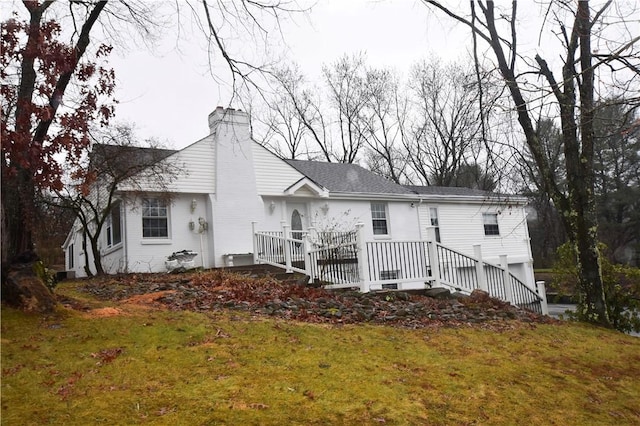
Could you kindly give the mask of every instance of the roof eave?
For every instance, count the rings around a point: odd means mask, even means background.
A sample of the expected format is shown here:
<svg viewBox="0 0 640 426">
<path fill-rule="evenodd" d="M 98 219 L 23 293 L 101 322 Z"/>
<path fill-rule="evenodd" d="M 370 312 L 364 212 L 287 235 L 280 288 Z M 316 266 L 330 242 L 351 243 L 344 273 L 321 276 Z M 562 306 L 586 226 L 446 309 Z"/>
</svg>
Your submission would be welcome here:
<svg viewBox="0 0 640 426">
<path fill-rule="evenodd" d="M 526 204 L 529 200 L 525 197 L 513 195 L 505 196 L 478 196 L 442 195 L 412 194 L 367 193 L 332 192 L 330 192 L 329 199 L 384 199 L 410 201 L 421 201 L 423 202 L 432 200 L 435 201 L 458 202 L 470 202 L 482 204 L 490 203 L 501 204 L 509 203 Z"/>
</svg>

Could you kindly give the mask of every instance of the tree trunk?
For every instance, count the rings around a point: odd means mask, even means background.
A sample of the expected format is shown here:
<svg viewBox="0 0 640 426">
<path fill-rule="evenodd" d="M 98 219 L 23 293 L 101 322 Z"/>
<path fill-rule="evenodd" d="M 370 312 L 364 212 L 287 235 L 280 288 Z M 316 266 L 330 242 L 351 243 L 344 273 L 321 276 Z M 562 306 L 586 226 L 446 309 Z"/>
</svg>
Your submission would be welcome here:
<svg viewBox="0 0 640 426">
<path fill-rule="evenodd" d="M 96 232 L 95 238 L 90 238 L 91 246 L 91 250 L 93 255 L 94 261 L 95 271 L 96 269 L 95 275 L 103 275 L 105 274 L 103 266 L 101 260 L 101 254 L 99 249 L 98 242 L 100 232 Z"/>
<path fill-rule="evenodd" d="M 586 321 L 610 327 L 611 325 L 605 300 L 604 284 L 603 282 L 597 234 L 597 225 L 586 220 L 581 220 L 576 233 L 576 237 L 574 246 L 576 250 L 577 266 L 580 290 L 580 301 L 583 311 L 579 312 L 579 316 Z"/>
<path fill-rule="evenodd" d="M 83 222 L 83 226 L 85 226 L 85 231 L 83 231 L 83 238 L 82 251 L 83 249 L 85 259 L 84 270 L 87 276 L 90 277 L 94 276 L 93 272 L 91 270 L 88 253 L 87 252 L 88 249 L 87 238 L 86 226 Z"/>
<path fill-rule="evenodd" d="M 2 290 L 1 295 L 2 301 L 10 305 L 28 312 L 39 313 L 50 313 L 54 311 L 56 306 L 56 301 L 53 294 L 36 272 L 35 264 L 39 261 L 34 252 L 25 252 L 20 256 L 16 257 L 11 265 L 3 265 L 2 272 Z"/>
<path fill-rule="evenodd" d="M 32 180 L 28 174 L 24 169 L 20 168 L 15 176 L 9 176 L 4 172 L 2 178 L 2 264 L 10 264 L 15 257 L 25 252 L 33 249 L 32 231 L 33 211 L 33 207 L 29 205 L 33 200 L 34 189 Z"/>
</svg>

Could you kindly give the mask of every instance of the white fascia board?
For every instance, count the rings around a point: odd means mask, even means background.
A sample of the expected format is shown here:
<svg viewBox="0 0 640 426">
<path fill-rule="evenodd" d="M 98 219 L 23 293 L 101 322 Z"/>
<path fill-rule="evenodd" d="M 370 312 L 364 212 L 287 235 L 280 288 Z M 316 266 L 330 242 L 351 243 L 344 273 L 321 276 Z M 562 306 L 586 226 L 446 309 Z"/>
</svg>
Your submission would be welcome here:
<svg viewBox="0 0 640 426">
<path fill-rule="evenodd" d="M 62 246 L 61 247 L 62 249 L 66 249 L 72 237 L 76 233 L 81 230 L 82 230 L 82 226 L 78 218 L 75 218 Z"/>
<path fill-rule="evenodd" d="M 468 196 L 446 195 L 405 194 L 386 194 L 364 193 L 339 193 L 333 192 L 329 195 L 331 199 L 353 199 L 384 200 L 406 201 L 417 202 L 438 202 L 461 203 L 459 202 L 482 204 L 501 204 L 514 203 L 523 205 L 528 203 L 528 198 L 516 195 L 503 197 L 495 196 Z"/>
<path fill-rule="evenodd" d="M 513 203 L 525 205 L 530 201 L 527 198 L 519 195 L 489 196 L 470 196 L 448 195 L 434 195 L 418 194 L 417 197 L 423 202 L 429 202 L 433 201 L 438 202 L 449 202 L 453 203 L 460 202 L 484 204 L 502 204 Z"/>
<path fill-rule="evenodd" d="M 69 231 L 65 240 L 61 247 L 64 251 L 68 247 L 71 237 L 75 232 L 75 227 L 72 227 L 70 231 Z"/>
<path fill-rule="evenodd" d="M 419 200 L 419 198 L 412 194 L 394 194 L 384 193 L 380 194 L 372 193 L 348 193 L 332 192 L 330 195 L 330 199 L 339 199 L 343 200 L 347 199 L 368 200 L 386 200 L 401 201 L 414 202 Z"/>
</svg>

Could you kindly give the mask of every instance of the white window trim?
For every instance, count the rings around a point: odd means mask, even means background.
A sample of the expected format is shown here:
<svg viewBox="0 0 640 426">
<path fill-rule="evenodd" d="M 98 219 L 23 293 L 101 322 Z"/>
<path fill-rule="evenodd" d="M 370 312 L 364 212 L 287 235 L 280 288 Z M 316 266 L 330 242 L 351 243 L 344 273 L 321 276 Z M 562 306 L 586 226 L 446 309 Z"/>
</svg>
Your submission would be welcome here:
<svg viewBox="0 0 640 426">
<path fill-rule="evenodd" d="M 119 250 L 123 248 L 123 243 L 121 242 L 113 246 L 110 246 L 100 251 L 102 255 L 107 255 Z"/>
<path fill-rule="evenodd" d="M 172 235 L 171 232 L 171 203 L 165 200 L 166 207 L 167 229 L 167 237 L 144 237 L 144 221 L 143 210 L 144 208 L 141 204 L 141 214 L 140 219 L 142 238 L 141 244 L 171 244 Z M 143 200 L 146 199 L 150 200 L 153 199 L 159 199 L 159 197 L 144 197 Z"/>
<path fill-rule="evenodd" d="M 173 243 L 172 239 L 165 238 L 161 237 L 145 237 L 147 238 L 141 240 L 140 243 L 142 245 L 169 245 L 173 244 Z"/>
<path fill-rule="evenodd" d="M 436 241 L 436 242 L 441 243 L 442 241 L 441 231 L 441 227 L 439 221 L 439 208 L 436 206 L 430 206 L 429 209 L 429 225 L 433 227 L 435 229 Z M 432 215 L 432 211 L 435 211 L 435 219 L 437 224 L 435 226 L 433 223 L 434 218 Z"/>
<path fill-rule="evenodd" d="M 122 244 L 123 237 L 122 234 L 123 230 L 122 221 L 122 205 L 120 201 L 115 201 L 117 202 L 113 203 L 108 216 L 105 222 L 105 243 L 106 249 L 103 250 L 103 254 L 114 251 L 114 250 L 119 248 Z M 120 228 L 120 241 L 114 244 L 113 225 L 113 217 L 112 213 L 115 207 L 118 207 L 120 215 L 119 214 L 120 220 L 119 226 Z"/>
<path fill-rule="evenodd" d="M 499 238 L 501 237 L 500 232 L 500 224 L 498 219 L 498 215 L 499 216 L 497 212 L 485 212 L 482 214 L 483 234 L 485 238 Z M 496 225 L 498 230 L 498 234 L 487 234 L 486 229 L 486 225 Z M 486 218 L 488 217 L 491 216 L 495 217 L 495 224 L 491 223 L 487 223 Z"/>
<path fill-rule="evenodd" d="M 387 239 L 391 239 L 391 226 L 389 218 L 389 214 L 388 203 L 383 201 L 370 201 L 370 207 L 369 211 L 371 220 L 372 232 L 374 239 L 383 240 Z M 375 204 L 380 204 L 384 206 L 385 219 L 386 225 L 387 234 L 376 234 L 374 229 L 373 222 L 374 220 L 372 206 Z M 376 220 L 381 220 L 380 218 Z"/>
</svg>

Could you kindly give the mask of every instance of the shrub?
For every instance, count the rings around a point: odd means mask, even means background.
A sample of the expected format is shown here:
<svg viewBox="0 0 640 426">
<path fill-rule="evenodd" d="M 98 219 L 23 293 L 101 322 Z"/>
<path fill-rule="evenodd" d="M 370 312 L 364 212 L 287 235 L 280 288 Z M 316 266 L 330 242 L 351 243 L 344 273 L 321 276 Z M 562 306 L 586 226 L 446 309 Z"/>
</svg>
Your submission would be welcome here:
<svg viewBox="0 0 640 426">
<path fill-rule="evenodd" d="M 52 270 L 46 267 L 42 261 L 38 260 L 39 261 L 35 262 L 33 268 L 35 273 L 43 282 L 50 290 L 53 290 L 57 284 L 57 279 L 55 271 Z"/>
<path fill-rule="evenodd" d="M 626 265 L 613 264 L 607 257 L 603 255 L 601 261 L 603 281 L 608 313 L 611 322 L 614 328 L 623 332 L 635 331 L 640 333 L 640 269 Z M 554 266 L 555 279 L 554 284 L 561 288 L 567 288 L 568 283 L 574 283 L 578 281 L 578 275 L 574 249 L 571 243 L 565 243 L 557 249 L 557 260 Z M 583 299 L 579 287 L 575 286 L 577 297 L 578 307 L 575 313 L 571 313 L 569 316 L 579 321 L 587 320 L 582 317 L 583 307 Z M 600 243 L 599 247 L 600 253 L 606 253 L 607 249 L 606 244 Z"/>
</svg>

